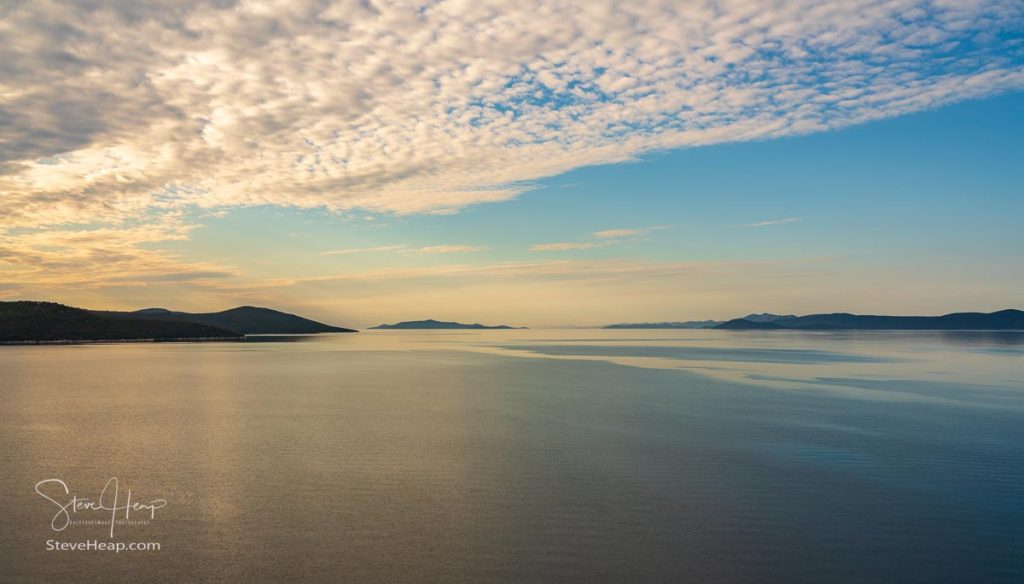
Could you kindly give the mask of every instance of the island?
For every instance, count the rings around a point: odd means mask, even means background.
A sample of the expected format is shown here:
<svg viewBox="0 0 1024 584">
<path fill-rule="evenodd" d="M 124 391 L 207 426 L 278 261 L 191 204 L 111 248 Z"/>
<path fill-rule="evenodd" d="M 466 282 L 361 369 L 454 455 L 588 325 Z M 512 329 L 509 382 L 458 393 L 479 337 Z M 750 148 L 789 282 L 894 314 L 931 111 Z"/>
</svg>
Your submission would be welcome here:
<svg viewBox="0 0 1024 584">
<path fill-rule="evenodd" d="M 894 316 L 860 315 L 845 313 L 817 314 L 781 319 L 767 322 L 744 319 L 735 319 L 716 326 L 718 330 L 891 330 L 1024 330 L 1024 311 L 1008 309 L 990 313 L 965 312 L 948 314 L 941 316 Z"/>
<path fill-rule="evenodd" d="M 431 319 L 425 320 L 399 322 L 392 324 L 383 324 L 369 328 L 383 330 L 416 330 L 439 329 L 454 329 L 495 330 L 499 329 L 506 330 L 512 330 L 525 329 L 528 327 L 516 327 L 505 325 L 484 325 L 479 323 L 467 324 L 455 322 L 438 321 Z"/>
<path fill-rule="evenodd" d="M 304 334 L 326 332 L 356 332 L 351 329 L 335 327 L 266 308 L 242 307 L 215 313 L 188 313 L 159 309 L 148 309 L 132 312 L 93 311 L 52 302 L 30 301 L 0 302 L 0 344 L 47 344 L 101 342 L 241 341 L 249 334 Z"/>
</svg>

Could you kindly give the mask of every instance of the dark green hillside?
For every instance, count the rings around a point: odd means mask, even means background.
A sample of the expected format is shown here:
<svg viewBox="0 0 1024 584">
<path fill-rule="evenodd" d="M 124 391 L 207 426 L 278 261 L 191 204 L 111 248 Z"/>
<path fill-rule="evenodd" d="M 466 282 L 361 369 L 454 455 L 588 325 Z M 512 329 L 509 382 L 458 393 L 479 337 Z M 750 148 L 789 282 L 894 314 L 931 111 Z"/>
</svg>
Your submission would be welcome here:
<svg viewBox="0 0 1024 584">
<path fill-rule="evenodd" d="M 242 306 L 219 312 L 209 313 L 193 313 L 172 311 L 160 308 L 150 308 L 132 312 L 95 312 L 99 315 L 119 318 L 189 322 L 202 324 L 232 331 L 242 334 L 306 334 L 336 332 L 358 332 L 352 329 L 332 326 L 291 314 L 260 307 Z"/>
<path fill-rule="evenodd" d="M 81 309 L 50 302 L 16 301 L 12 302 L 0 302 L 0 342 L 102 341 L 142 339 L 164 340 L 210 338 L 237 339 L 240 335 L 228 330 L 196 323 L 114 318 L 105 316 Z"/>
</svg>

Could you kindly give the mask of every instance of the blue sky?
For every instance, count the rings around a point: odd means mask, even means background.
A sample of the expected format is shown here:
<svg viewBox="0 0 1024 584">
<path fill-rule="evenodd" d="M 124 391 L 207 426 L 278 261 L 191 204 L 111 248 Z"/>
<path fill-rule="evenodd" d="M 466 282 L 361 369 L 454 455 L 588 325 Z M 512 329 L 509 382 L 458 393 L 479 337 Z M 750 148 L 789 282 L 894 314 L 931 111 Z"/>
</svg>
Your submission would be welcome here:
<svg viewBox="0 0 1024 584">
<path fill-rule="evenodd" d="M 519 257 L 532 244 L 545 241 L 586 240 L 589 233 L 603 229 L 666 226 L 629 245 L 549 254 L 597 257 L 635 253 L 666 260 L 769 259 L 813 253 L 828 255 L 899 253 L 917 247 L 915 254 L 957 250 L 981 251 L 1006 260 L 1024 250 L 1024 232 L 1019 225 L 1024 206 L 1024 148 L 1024 97 L 1020 93 L 819 134 L 746 143 L 710 146 L 649 155 L 634 163 L 583 168 L 540 182 L 540 187 L 510 202 L 478 206 L 453 216 L 414 216 L 396 222 L 396 227 L 425 244 L 441 237 L 474 244 L 485 241 L 504 257 Z M 799 222 L 751 228 L 743 225 L 796 217 Z M 375 244 L 395 243 L 382 231 Z"/>
</svg>

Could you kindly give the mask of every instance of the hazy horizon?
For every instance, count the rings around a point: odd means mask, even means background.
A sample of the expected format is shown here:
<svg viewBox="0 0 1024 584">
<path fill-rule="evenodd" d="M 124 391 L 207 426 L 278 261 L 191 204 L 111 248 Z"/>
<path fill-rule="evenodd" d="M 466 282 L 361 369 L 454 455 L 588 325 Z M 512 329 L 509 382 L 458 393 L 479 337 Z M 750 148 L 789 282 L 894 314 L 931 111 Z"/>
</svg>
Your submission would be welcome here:
<svg viewBox="0 0 1024 584">
<path fill-rule="evenodd" d="M 433 315 L 405 318 L 396 318 L 369 323 L 333 322 L 327 317 L 324 324 L 362 329 L 370 329 L 379 325 L 403 322 L 432 320 L 444 322 L 456 322 L 464 324 L 507 325 L 514 327 L 525 327 L 533 329 L 599 329 L 610 325 L 623 324 L 668 323 L 696 321 L 726 321 L 752 315 L 765 314 L 780 316 L 805 316 L 813 313 L 763 310 L 751 310 L 718 317 L 698 318 L 665 318 L 653 320 L 634 321 L 624 320 L 610 320 L 606 322 L 582 323 L 519 323 L 491 321 L 470 318 L 464 319 L 441 317 Z M 77 308 L 100 311 L 117 311 L 130 312 L 154 309 L 164 309 L 176 312 L 215 313 L 245 306 L 265 308 L 309 318 L 313 315 L 278 306 L 248 305 L 239 305 L 189 310 L 181 309 L 173 306 L 120 307 L 116 308 L 88 306 L 73 306 Z M 1005 310 L 1021 310 L 1013 306 L 991 310 L 976 310 L 964 309 L 938 314 L 924 314 L 914 313 L 900 314 L 878 311 L 869 311 L 861 314 L 883 316 L 940 316 L 952 313 L 990 313 Z M 11 301 L 23 300 L 27 301 L 60 302 L 53 300 L 34 298 L 18 298 L 6 300 Z M 824 310 L 817 314 L 851 313 L 845 310 Z"/>
</svg>

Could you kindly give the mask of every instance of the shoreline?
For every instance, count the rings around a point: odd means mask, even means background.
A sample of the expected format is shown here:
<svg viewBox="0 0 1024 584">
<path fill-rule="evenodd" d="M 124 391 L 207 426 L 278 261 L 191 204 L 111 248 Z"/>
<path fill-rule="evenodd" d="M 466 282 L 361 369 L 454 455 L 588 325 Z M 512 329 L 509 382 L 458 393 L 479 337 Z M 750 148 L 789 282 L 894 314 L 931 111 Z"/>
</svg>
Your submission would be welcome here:
<svg viewBox="0 0 1024 584">
<path fill-rule="evenodd" d="M 50 345 L 67 345 L 100 344 L 145 343 L 188 342 L 244 342 L 247 338 L 243 335 L 234 337 L 181 337 L 161 339 L 153 338 L 125 339 L 94 339 L 72 340 L 68 339 L 52 340 L 30 340 L 0 341 L 0 346 Z"/>
</svg>

